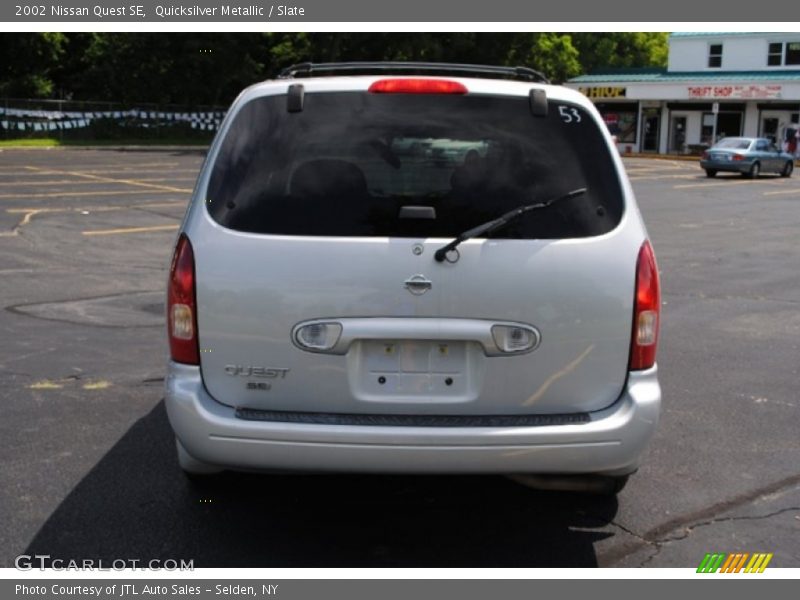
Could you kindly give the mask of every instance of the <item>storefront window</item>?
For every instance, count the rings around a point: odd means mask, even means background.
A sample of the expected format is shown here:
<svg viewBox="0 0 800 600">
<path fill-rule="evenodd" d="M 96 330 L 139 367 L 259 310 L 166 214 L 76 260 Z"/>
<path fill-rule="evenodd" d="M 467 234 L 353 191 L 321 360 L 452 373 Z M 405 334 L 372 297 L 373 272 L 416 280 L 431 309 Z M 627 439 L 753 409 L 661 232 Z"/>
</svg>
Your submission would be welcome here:
<svg viewBox="0 0 800 600">
<path fill-rule="evenodd" d="M 636 138 L 638 123 L 638 104 L 634 103 L 616 104 L 608 103 L 610 104 L 597 104 L 596 106 L 603 118 L 611 134 L 616 136 L 617 142 L 622 143 L 636 143 Z"/>
<path fill-rule="evenodd" d="M 703 113 L 700 143 L 705 146 L 711 146 L 714 142 L 713 135 L 714 137 L 714 131 L 715 115 L 712 113 Z"/>
</svg>

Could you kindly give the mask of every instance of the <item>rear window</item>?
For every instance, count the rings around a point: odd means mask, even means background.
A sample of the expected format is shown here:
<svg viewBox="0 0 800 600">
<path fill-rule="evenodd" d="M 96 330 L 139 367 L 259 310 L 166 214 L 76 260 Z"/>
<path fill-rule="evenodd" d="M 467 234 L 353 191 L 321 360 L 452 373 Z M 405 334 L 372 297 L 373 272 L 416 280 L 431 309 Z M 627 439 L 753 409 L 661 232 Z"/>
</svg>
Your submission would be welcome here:
<svg viewBox="0 0 800 600">
<path fill-rule="evenodd" d="M 213 167 L 205 201 L 211 216 L 221 225 L 239 231 L 266 234 L 342 236 L 451 237 L 522 205 L 545 201 L 580 187 L 588 188 L 588 194 L 531 213 L 495 232 L 490 237 L 523 239 L 587 237 L 607 233 L 619 223 L 623 208 L 622 190 L 610 153 L 594 120 L 577 105 L 551 101 L 547 118 L 532 116 L 527 97 L 390 94 L 339 92 L 306 94 L 302 112 L 288 112 L 286 95 L 260 97 L 245 104 L 234 118 Z"/>
<path fill-rule="evenodd" d="M 751 140 L 747 139 L 735 138 L 728 138 L 720 140 L 716 145 L 716 148 L 739 149 L 743 150 L 747 150 L 750 146 Z"/>
</svg>

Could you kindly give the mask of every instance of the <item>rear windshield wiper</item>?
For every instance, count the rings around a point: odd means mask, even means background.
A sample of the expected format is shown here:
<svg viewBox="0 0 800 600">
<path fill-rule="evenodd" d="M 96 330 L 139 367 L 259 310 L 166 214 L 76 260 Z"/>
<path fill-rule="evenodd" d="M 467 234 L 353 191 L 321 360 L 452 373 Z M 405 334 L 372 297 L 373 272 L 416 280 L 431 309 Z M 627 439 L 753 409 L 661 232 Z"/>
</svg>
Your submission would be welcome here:
<svg viewBox="0 0 800 600">
<path fill-rule="evenodd" d="M 557 202 L 577 197 L 587 192 L 587 188 L 579 188 L 557 197 L 551 199 L 545 202 L 521 206 L 510 211 L 495 219 L 459 234 L 455 239 L 435 252 L 434 257 L 437 262 L 442 262 L 447 259 L 447 254 L 456 249 L 460 243 L 469 239 L 490 233 L 518 219 L 523 215 L 530 211 L 546 208 Z"/>
</svg>

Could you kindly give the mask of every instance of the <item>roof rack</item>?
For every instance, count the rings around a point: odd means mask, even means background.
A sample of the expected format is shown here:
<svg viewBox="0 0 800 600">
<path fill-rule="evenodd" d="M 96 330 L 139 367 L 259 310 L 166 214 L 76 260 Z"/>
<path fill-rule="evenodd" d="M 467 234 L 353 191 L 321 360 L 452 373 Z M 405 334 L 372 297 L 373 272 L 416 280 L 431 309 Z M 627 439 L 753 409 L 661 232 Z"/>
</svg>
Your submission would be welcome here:
<svg viewBox="0 0 800 600">
<path fill-rule="evenodd" d="M 406 75 L 417 74 L 459 75 L 464 76 L 474 75 L 496 78 L 507 78 L 522 81 L 529 81 L 549 84 L 550 80 L 540 72 L 527 67 L 511 67 L 465 64 L 418 62 L 385 61 L 377 62 L 299 63 L 283 69 L 278 75 L 278 79 L 291 79 L 297 77 L 309 77 L 336 74 L 402 74 Z"/>
</svg>

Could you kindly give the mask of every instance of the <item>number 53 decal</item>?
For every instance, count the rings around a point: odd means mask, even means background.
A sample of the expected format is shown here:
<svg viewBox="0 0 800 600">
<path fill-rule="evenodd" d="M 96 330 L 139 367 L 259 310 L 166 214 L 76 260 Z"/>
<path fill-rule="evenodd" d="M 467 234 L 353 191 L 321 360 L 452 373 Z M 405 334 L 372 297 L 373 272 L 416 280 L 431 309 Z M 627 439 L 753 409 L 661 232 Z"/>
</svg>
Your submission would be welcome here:
<svg viewBox="0 0 800 600">
<path fill-rule="evenodd" d="M 582 119 L 580 113 L 576 108 L 563 105 L 559 105 L 558 110 L 563 122 L 568 123 L 580 123 Z"/>
</svg>

